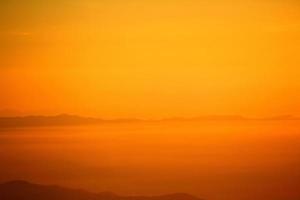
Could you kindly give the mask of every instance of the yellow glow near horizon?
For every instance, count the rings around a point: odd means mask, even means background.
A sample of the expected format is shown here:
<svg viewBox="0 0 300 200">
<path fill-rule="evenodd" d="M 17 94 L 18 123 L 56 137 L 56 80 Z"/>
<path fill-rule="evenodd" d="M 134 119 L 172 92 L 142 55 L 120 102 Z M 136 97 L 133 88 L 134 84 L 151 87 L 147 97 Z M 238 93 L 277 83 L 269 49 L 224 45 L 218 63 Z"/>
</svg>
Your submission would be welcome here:
<svg viewBox="0 0 300 200">
<path fill-rule="evenodd" d="M 286 114 L 300 115 L 300 84 L 299 80 L 300 72 L 299 66 L 300 60 L 300 4 L 296 1 L 270 0 L 257 1 L 226 0 L 204 1 L 151 1 L 145 0 L 111 1 L 75 0 L 51 1 L 37 2 L 32 0 L 20 3 L 14 0 L 10 2 L 2 2 L 1 17 L 8 20 L 1 23 L 0 39 L 2 43 L 0 60 L 0 86 L 1 92 L 0 109 L 12 109 L 41 114 L 70 113 L 108 117 L 143 117 L 192 116 L 211 114 L 269 115 Z"/>
</svg>

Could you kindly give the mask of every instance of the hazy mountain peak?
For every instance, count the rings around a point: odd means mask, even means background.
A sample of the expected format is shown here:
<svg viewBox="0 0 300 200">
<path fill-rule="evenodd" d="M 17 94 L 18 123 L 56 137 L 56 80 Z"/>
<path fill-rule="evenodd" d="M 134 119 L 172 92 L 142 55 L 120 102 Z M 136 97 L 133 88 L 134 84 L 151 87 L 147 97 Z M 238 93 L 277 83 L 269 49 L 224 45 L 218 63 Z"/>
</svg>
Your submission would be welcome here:
<svg viewBox="0 0 300 200">
<path fill-rule="evenodd" d="M 201 200 L 194 196 L 188 194 L 182 193 L 178 193 L 156 196 L 120 196 L 110 192 L 93 193 L 82 190 L 76 189 L 71 189 L 58 186 L 48 185 L 44 185 L 36 184 L 21 180 L 14 180 L 0 184 L 0 199 L 3 200 Z"/>
<path fill-rule="evenodd" d="M 13 181 L 9 181 L 1 184 L 2 185 L 9 185 L 14 186 L 19 185 L 20 186 L 31 185 L 31 183 L 27 181 L 23 180 L 11 180 Z"/>
</svg>

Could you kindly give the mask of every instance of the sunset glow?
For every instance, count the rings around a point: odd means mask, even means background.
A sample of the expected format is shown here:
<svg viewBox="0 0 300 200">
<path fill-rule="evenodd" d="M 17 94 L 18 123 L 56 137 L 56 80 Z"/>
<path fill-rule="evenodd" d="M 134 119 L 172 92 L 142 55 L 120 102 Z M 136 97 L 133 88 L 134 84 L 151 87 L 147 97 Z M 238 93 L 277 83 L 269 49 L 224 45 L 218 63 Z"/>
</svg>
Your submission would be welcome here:
<svg viewBox="0 0 300 200">
<path fill-rule="evenodd" d="M 260 1 L 256 0 L 247 2 L 238 0 L 188 1 L 139 1 L 135 0 L 123 1 L 64 0 L 39 2 L 33 1 L 10 1 L 1 3 L 1 18 L 7 19 L 1 23 L 1 85 L 1 108 L 22 111 L 29 114 L 44 114 L 71 113 L 92 116 L 117 118 L 122 117 L 153 118 L 186 116 L 187 117 L 211 114 L 234 114 L 250 116 L 269 116 L 287 114 L 300 115 L 300 109 L 299 54 L 300 8 L 298 1 L 268 0 Z"/>
<path fill-rule="evenodd" d="M 294 0 L 0 0 L 0 200 L 300 200 L 300 0 Z"/>
</svg>

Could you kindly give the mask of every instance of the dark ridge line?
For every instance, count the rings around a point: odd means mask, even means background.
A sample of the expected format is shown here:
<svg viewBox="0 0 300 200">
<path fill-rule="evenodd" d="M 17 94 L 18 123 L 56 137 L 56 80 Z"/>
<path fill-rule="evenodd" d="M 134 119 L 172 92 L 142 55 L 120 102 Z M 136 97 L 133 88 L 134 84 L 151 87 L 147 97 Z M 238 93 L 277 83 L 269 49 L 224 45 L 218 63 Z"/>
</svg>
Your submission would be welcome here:
<svg viewBox="0 0 300 200">
<path fill-rule="evenodd" d="M 197 197 L 187 193 L 175 193 L 159 195 L 148 196 L 140 195 L 132 196 L 134 195 L 118 195 L 114 193 L 110 192 L 90 192 L 86 190 L 80 189 L 73 189 L 56 185 L 46 185 L 31 183 L 27 181 L 21 180 L 12 180 L 4 183 L 0 183 L 0 200 L 32 200 L 33 197 L 36 200 L 47 199 L 52 200 L 53 196 L 56 196 L 55 200 L 74 200 L 74 198 L 82 200 L 204 200 Z"/>
<path fill-rule="evenodd" d="M 57 126 L 94 125 L 109 123 L 126 123 L 149 122 L 187 122 L 192 121 L 190 122 L 205 121 L 273 121 L 296 120 L 300 120 L 300 118 L 289 115 L 277 116 L 273 117 L 261 118 L 249 118 L 237 115 L 211 115 L 189 118 L 182 118 L 178 117 L 176 118 L 154 119 L 147 119 L 127 118 L 111 119 L 107 119 L 88 117 L 83 117 L 75 115 L 62 114 L 58 115 L 48 116 L 37 115 L 14 117 L 0 117 L 0 128 L 17 127 L 34 127 Z"/>
</svg>

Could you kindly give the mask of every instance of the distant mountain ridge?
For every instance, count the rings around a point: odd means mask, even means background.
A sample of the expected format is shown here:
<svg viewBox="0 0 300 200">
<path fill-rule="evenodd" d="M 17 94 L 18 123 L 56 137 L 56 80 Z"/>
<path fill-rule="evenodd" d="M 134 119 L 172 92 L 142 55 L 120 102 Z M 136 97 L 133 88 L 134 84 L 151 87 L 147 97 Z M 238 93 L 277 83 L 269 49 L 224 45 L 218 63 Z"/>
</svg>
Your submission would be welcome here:
<svg viewBox="0 0 300 200">
<path fill-rule="evenodd" d="M 0 127 L 22 127 L 43 126 L 58 126 L 79 125 L 88 125 L 93 124 L 110 123 L 114 122 L 115 123 L 139 121 L 141 120 L 136 119 L 125 119 L 105 120 L 100 118 L 84 117 L 79 116 L 75 115 L 61 114 L 62 115 L 48 116 L 33 116 L 11 117 L 0 117 Z"/>
<path fill-rule="evenodd" d="M 197 121 L 204 120 L 202 121 L 217 120 L 251 120 L 251 118 L 244 117 L 240 115 L 206 115 L 204 116 L 195 117 L 189 118 L 179 118 L 181 117 L 175 118 L 171 118 L 163 119 L 163 121 Z"/>
<path fill-rule="evenodd" d="M 118 123 L 141 122 L 159 122 L 182 121 L 227 121 L 225 120 L 234 121 L 259 120 L 300 120 L 300 118 L 295 117 L 291 115 L 287 115 L 271 117 L 267 118 L 249 118 L 237 115 L 213 115 L 203 116 L 191 118 L 169 118 L 157 120 L 147 120 L 130 118 L 126 119 L 113 119 L 111 120 L 98 118 L 88 117 L 84 117 L 75 115 L 61 114 L 62 115 L 48 116 L 32 116 L 10 117 L 0 117 L 0 128 L 19 127 L 28 127 L 51 126 L 59 126 L 82 125 L 87 125 L 109 123 Z"/>
<path fill-rule="evenodd" d="M 30 183 L 26 181 L 17 180 L 0 184 L 0 199 L 3 200 L 203 200 L 199 198 L 188 194 L 182 193 L 177 193 L 165 195 L 153 196 L 122 196 L 107 192 L 98 193 L 94 193 L 83 190 L 76 189 L 72 189 L 58 186 L 50 185 L 43 185 Z"/>
<path fill-rule="evenodd" d="M 100 119 L 88 118 L 70 115 L 59 115 L 55 116 L 37 116 L 7 117 L 0 117 L 0 127 L 8 127 L 39 126 L 46 126 L 63 125 L 84 124 L 93 123 L 97 123 L 101 121 Z"/>
</svg>

